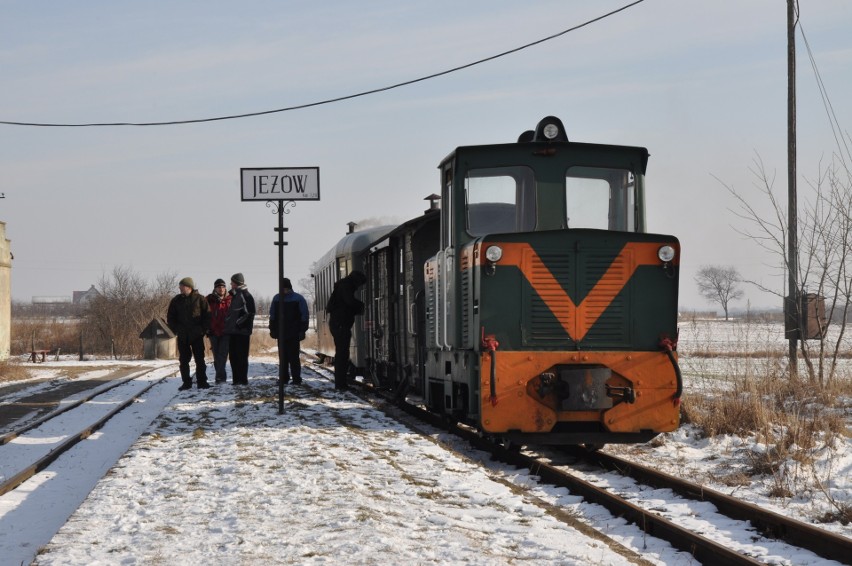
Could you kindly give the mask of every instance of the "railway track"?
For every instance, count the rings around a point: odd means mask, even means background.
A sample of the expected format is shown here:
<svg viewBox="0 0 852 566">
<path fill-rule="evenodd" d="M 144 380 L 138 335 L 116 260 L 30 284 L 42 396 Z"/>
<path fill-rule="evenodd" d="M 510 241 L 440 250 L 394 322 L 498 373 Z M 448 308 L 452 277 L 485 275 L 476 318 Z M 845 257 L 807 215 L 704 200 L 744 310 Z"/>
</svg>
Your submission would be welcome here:
<svg viewBox="0 0 852 566">
<path fill-rule="evenodd" d="M 612 515 L 634 523 L 649 535 L 666 541 L 675 548 L 690 554 L 700 563 L 718 565 L 762 564 L 773 561 L 772 556 L 761 559 L 765 552 L 761 540 L 772 539 L 784 542 L 795 550 L 802 549 L 824 559 L 846 564 L 852 555 L 852 541 L 847 538 L 777 514 L 699 485 L 604 453 L 587 451 L 580 448 L 566 451 L 558 464 L 543 452 L 523 451 L 505 447 L 469 427 L 448 421 L 416 405 L 396 402 L 368 385 L 363 384 L 359 391 L 382 399 L 419 421 L 448 432 L 465 440 L 477 449 L 485 451 L 500 461 L 528 470 L 544 483 L 564 488 L 588 502 L 603 505 Z M 703 510 L 709 504 L 716 508 L 695 513 L 719 517 L 715 528 L 709 517 L 699 532 L 680 524 L 676 517 L 668 518 L 665 506 L 653 503 L 644 503 L 636 496 L 644 487 L 656 489 L 669 490 L 676 501 L 675 505 L 696 505 Z M 622 495 L 581 476 L 615 472 L 634 480 L 636 488 Z M 732 530 L 754 533 L 750 540 L 734 542 L 726 538 L 732 520 L 741 524 Z M 575 463 L 580 463 L 590 472 L 577 473 Z M 566 454 L 574 463 L 566 463 Z"/>
<path fill-rule="evenodd" d="M 0 401 L 0 407 L 3 411 L 3 418 L 0 422 L 0 446 L 62 413 L 75 408 L 109 391 L 151 371 L 132 367 L 122 367 L 112 370 L 105 370 L 95 379 L 56 380 L 48 386 L 33 394 L 26 394 L 23 398 L 13 393 Z"/>
<path fill-rule="evenodd" d="M 12 491 L 47 467 L 58 458 L 72 450 L 81 441 L 87 438 L 118 414 L 140 399 L 152 388 L 174 373 L 173 369 L 165 371 L 161 368 L 135 371 L 106 386 L 98 387 L 66 404 L 58 403 L 58 408 L 27 423 L 4 433 L 0 440 L 0 496 Z"/>
</svg>

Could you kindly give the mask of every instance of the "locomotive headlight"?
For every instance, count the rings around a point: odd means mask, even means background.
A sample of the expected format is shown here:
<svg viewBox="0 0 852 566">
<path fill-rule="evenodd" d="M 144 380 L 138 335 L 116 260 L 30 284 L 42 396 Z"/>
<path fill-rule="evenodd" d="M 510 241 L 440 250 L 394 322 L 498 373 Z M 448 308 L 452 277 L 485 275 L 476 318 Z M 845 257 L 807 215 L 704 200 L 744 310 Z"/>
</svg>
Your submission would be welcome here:
<svg viewBox="0 0 852 566">
<path fill-rule="evenodd" d="M 551 140 L 555 138 L 559 135 L 559 127 L 555 124 L 549 123 L 544 126 L 543 131 L 544 136 L 548 139 Z"/>
<path fill-rule="evenodd" d="M 673 260 L 675 256 L 675 251 L 673 247 L 668 245 L 666 245 L 659 248 L 658 253 L 658 257 L 662 262 L 667 263 Z"/>
<path fill-rule="evenodd" d="M 487 248 L 485 254 L 486 259 L 491 262 L 494 263 L 498 262 L 502 257 L 503 251 L 499 246 L 493 245 Z"/>
</svg>

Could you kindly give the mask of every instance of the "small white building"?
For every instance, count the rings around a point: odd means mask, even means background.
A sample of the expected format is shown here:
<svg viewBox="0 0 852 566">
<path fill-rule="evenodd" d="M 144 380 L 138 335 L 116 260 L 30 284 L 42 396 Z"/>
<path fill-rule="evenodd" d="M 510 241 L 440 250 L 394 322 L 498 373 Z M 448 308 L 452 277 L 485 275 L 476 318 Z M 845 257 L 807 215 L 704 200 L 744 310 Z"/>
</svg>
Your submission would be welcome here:
<svg viewBox="0 0 852 566">
<path fill-rule="evenodd" d="M 11 244 L 10 240 L 6 239 L 5 222 L 0 222 L 0 360 L 8 359 L 10 354 L 11 338 L 11 262 L 13 258 L 11 251 Z"/>
</svg>

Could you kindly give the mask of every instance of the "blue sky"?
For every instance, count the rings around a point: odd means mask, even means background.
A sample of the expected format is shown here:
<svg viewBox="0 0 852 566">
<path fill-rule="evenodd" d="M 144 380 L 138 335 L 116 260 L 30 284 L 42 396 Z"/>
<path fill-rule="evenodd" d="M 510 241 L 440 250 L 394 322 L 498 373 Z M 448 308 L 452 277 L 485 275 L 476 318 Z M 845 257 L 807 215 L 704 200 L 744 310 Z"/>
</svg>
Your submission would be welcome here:
<svg viewBox="0 0 852 566">
<path fill-rule="evenodd" d="M 651 230 L 679 236 L 683 249 L 681 306 L 704 309 L 692 278 L 704 264 L 734 265 L 745 276 L 782 291 L 783 278 L 769 265 L 778 261 L 737 233 L 736 205 L 717 177 L 762 206 L 749 168 L 758 154 L 776 178 L 777 189 L 786 191 L 786 4 L 781 0 L 705 1 L 647 0 L 623 12 L 544 44 L 456 73 L 379 94 L 308 109 L 237 120 L 180 126 L 91 128 L 30 128 L 0 124 L 0 211 L 14 255 L 12 287 L 15 301 L 86 289 L 119 264 L 151 278 L 166 272 L 192 276 L 206 293 L 217 278 L 241 271 L 255 295 L 270 296 L 277 290 L 276 215 L 261 203 L 240 202 L 240 167 L 320 167 L 322 201 L 300 203 L 287 215 L 288 237 L 284 269 L 295 282 L 345 232 L 348 221 L 390 223 L 411 219 L 427 207 L 424 197 L 439 190 L 437 163 L 458 145 L 510 142 L 547 114 L 561 116 L 573 141 L 647 146 L 650 152 L 647 216 Z M 629 3 L 614 1 L 547 1 L 524 3 L 500 1 L 350 2 L 18 2 L 0 1 L 0 120 L 61 123 L 182 120 L 269 110 L 333 98 L 402 82 L 485 58 L 559 32 Z M 852 83 L 852 2 L 845 0 L 801 2 L 802 22 L 841 127 L 850 128 Z M 801 41 L 799 45 L 798 111 L 800 187 L 837 148 Z M 776 306 L 776 298 L 748 286 L 745 297 L 756 307 Z"/>
</svg>

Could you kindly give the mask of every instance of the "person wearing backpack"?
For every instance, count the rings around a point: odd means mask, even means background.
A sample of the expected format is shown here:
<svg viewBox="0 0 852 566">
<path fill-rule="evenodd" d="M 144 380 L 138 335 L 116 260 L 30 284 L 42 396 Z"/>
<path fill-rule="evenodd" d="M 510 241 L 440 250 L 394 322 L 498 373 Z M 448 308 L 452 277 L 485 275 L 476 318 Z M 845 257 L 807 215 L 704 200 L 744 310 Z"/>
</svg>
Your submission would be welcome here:
<svg viewBox="0 0 852 566">
<path fill-rule="evenodd" d="M 242 273 L 235 273 L 231 278 L 231 304 L 225 319 L 224 334 L 228 335 L 230 364 L 232 372 L 232 384 L 237 385 L 248 384 L 248 362 L 253 322 L 256 312 L 254 299 L 245 284 L 245 279 Z"/>
</svg>

